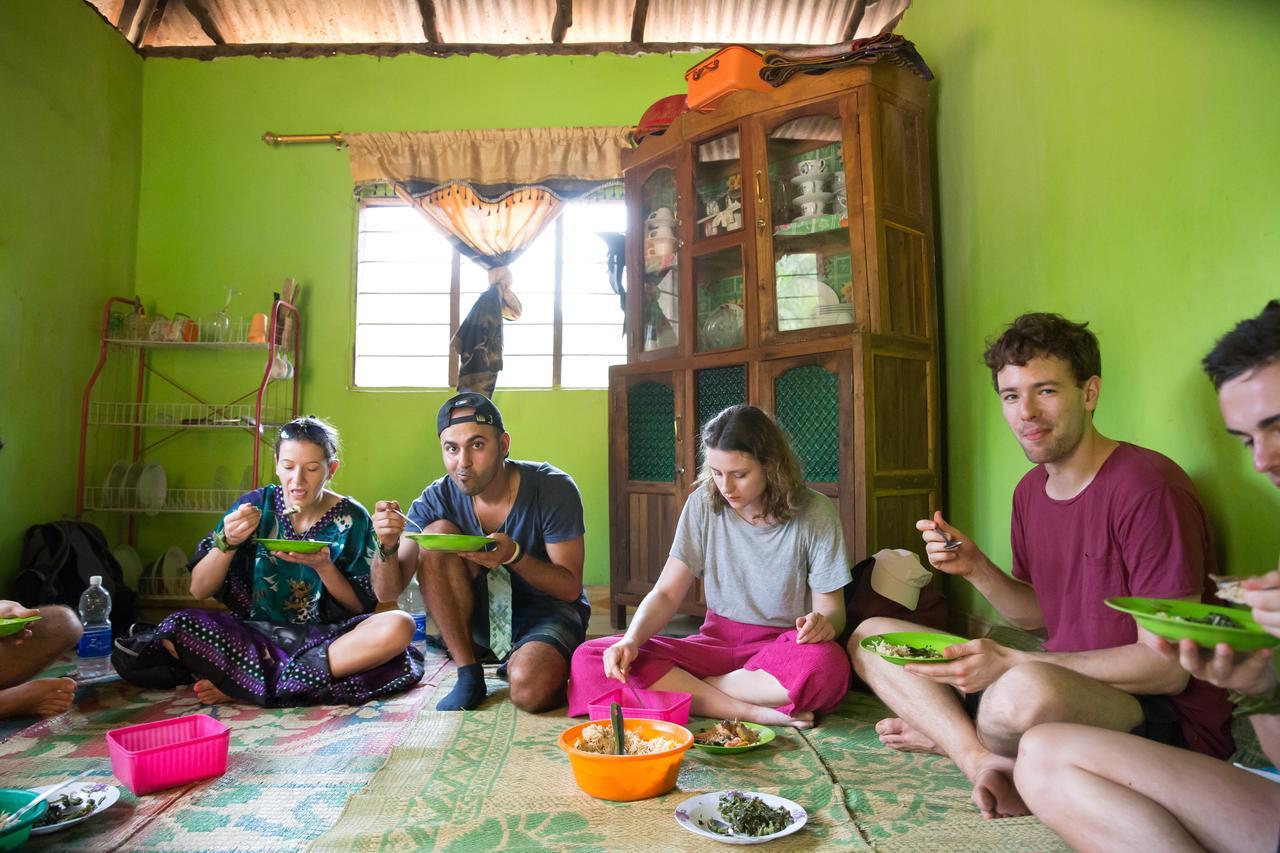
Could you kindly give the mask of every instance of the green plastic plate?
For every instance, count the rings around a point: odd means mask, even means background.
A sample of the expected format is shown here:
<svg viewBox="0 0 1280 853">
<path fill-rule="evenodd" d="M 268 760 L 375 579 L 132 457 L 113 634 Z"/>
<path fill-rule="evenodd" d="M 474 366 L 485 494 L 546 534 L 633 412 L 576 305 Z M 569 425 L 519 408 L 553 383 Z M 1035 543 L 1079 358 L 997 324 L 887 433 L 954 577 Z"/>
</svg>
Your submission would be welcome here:
<svg viewBox="0 0 1280 853">
<path fill-rule="evenodd" d="M 1238 651 L 1251 651 L 1280 644 L 1280 638 L 1267 633 L 1252 619 L 1248 610 L 1170 599 L 1157 599 L 1133 597 L 1115 597 L 1104 600 L 1107 606 L 1133 616 L 1139 626 L 1160 637 L 1175 641 L 1186 638 L 1203 647 L 1212 647 L 1219 643 L 1225 643 Z M 1211 614 L 1219 614 L 1229 617 L 1239 624 L 1240 628 L 1207 625 L 1179 620 L 1169 616 L 1205 617 Z"/>
<path fill-rule="evenodd" d="M 405 533 L 405 537 L 417 542 L 419 546 L 425 550 L 453 552 L 471 552 L 482 551 L 494 543 L 492 539 L 485 537 L 460 534 L 445 534 Z"/>
<path fill-rule="evenodd" d="M 868 637 L 861 641 L 860 645 L 863 649 L 878 654 L 886 660 L 901 666 L 912 664 L 944 663 L 950 660 L 943 656 L 944 651 L 948 646 L 969 642 L 964 638 L 953 635 L 929 632 L 893 632 Z M 905 658 L 879 653 L 874 647 L 876 642 L 881 640 L 896 645 L 906 645 L 929 650 L 935 653 L 935 657 L 923 658 Z"/>
<path fill-rule="evenodd" d="M 710 745 L 697 742 L 696 737 L 698 733 L 714 726 L 715 722 L 694 731 L 695 737 L 693 744 L 695 748 L 712 753 L 731 754 L 749 751 L 765 745 L 771 742 L 777 737 L 773 729 L 763 725 L 750 722 L 742 723 L 748 728 L 754 731 L 759 735 L 759 739 L 754 743 L 743 746 L 733 747 Z"/>
<path fill-rule="evenodd" d="M 316 553 L 334 544 L 326 541 L 312 540 L 295 540 L 260 538 L 256 541 L 270 551 L 281 552 L 303 553 L 307 554 Z"/>
<path fill-rule="evenodd" d="M 40 615 L 25 617 L 8 617 L 0 618 L 0 637 L 9 636 L 18 633 L 24 629 L 28 623 L 41 619 Z"/>
</svg>

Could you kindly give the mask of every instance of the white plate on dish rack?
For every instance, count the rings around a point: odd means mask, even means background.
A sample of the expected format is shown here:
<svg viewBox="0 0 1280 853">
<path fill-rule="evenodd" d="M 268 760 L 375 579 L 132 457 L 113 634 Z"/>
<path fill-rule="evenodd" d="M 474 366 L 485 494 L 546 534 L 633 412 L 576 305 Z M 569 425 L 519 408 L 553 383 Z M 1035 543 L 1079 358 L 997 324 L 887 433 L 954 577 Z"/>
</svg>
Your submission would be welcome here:
<svg viewBox="0 0 1280 853">
<path fill-rule="evenodd" d="M 145 466 L 141 471 L 137 480 L 137 494 L 138 506 L 148 515 L 154 515 L 164 507 L 167 488 L 167 480 L 164 468 L 160 465 L 152 463 Z"/>
<path fill-rule="evenodd" d="M 123 505 L 125 499 L 123 491 L 126 476 L 129 470 L 129 463 L 124 460 L 119 460 L 111 467 L 105 480 L 101 500 L 106 507 L 114 507 Z"/>
</svg>

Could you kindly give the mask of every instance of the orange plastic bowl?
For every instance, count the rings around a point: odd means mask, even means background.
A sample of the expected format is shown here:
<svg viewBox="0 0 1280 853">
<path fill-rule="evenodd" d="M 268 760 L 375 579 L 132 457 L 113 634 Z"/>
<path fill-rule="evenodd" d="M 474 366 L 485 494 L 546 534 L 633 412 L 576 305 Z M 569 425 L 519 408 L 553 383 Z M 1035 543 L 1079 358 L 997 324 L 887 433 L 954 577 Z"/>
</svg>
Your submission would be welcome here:
<svg viewBox="0 0 1280 853">
<path fill-rule="evenodd" d="M 684 754 L 693 743 L 692 733 L 683 726 L 665 721 L 641 719 L 626 719 L 624 725 L 626 730 L 633 731 L 646 740 L 664 736 L 676 741 L 679 746 L 662 752 L 642 755 L 620 755 L 589 753 L 573 748 L 583 729 L 592 724 L 611 725 L 607 719 L 578 724 L 566 730 L 559 737 L 558 744 L 568 756 L 575 781 L 584 792 L 597 798 L 614 801 L 633 801 L 655 797 L 673 789 Z"/>
</svg>

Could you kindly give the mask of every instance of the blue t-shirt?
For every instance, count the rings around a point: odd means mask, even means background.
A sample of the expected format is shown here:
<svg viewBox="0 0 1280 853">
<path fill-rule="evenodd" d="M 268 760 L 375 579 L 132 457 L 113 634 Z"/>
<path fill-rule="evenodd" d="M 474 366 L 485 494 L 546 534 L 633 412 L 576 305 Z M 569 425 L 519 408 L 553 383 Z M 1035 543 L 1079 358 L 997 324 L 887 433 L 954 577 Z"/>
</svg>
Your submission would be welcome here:
<svg viewBox="0 0 1280 853">
<path fill-rule="evenodd" d="M 585 532 L 581 498 L 577 486 L 569 475 L 547 463 L 507 460 L 509 464 L 516 466 L 521 476 L 518 491 L 506 518 L 498 531 L 509 536 L 529 554 L 542 561 L 551 561 L 545 545 L 581 538 Z M 413 503 L 407 514 L 410 521 L 422 529 L 436 520 L 446 520 L 457 526 L 463 534 L 486 536 L 469 499 L 447 475 L 430 484 Z M 558 600 L 535 588 L 520 576 L 518 570 L 511 570 L 512 604 L 514 610 L 540 599 Z M 588 605 L 584 590 L 578 599 L 581 604 Z"/>
</svg>

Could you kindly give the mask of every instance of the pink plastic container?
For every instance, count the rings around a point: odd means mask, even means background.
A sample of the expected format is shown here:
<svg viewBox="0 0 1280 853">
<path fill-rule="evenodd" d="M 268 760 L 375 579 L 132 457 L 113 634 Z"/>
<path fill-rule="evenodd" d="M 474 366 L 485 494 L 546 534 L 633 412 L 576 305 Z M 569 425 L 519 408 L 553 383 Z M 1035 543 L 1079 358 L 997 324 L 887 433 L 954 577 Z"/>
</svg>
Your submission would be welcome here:
<svg viewBox="0 0 1280 853">
<path fill-rule="evenodd" d="M 611 703 L 619 702 L 624 717 L 667 721 L 679 725 L 687 724 L 690 714 L 691 694 L 685 693 L 618 688 L 610 691 L 589 702 L 589 720 L 609 720 Z M 643 703 L 643 707 L 637 704 L 637 698 Z"/>
<path fill-rule="evenodd" d="M 226 772 L 229 741 L 229 728 L 206 714 L 195 714 L 112 730 L 107 733 L 108 748 L 114 775 L 137 796 L 203 779 L 219 776 Z"/>
</svg>

